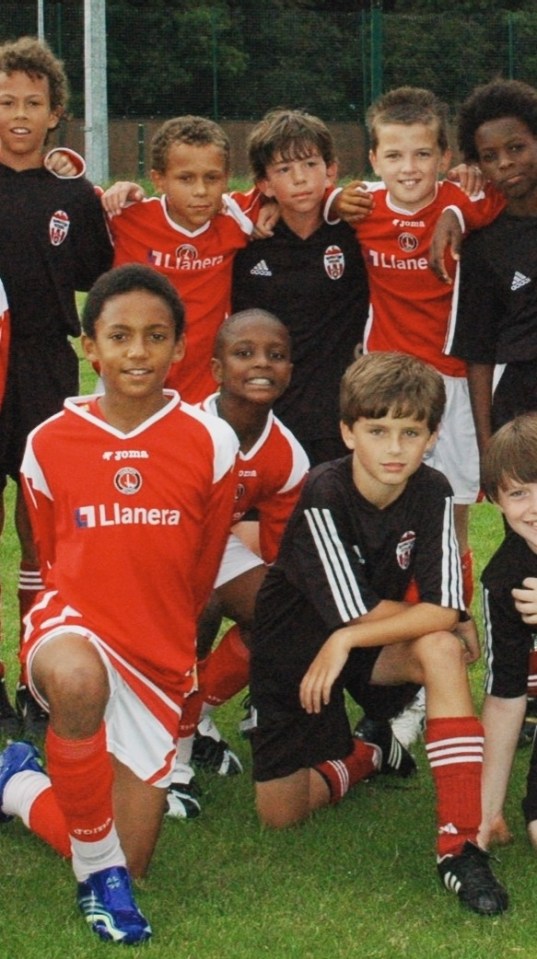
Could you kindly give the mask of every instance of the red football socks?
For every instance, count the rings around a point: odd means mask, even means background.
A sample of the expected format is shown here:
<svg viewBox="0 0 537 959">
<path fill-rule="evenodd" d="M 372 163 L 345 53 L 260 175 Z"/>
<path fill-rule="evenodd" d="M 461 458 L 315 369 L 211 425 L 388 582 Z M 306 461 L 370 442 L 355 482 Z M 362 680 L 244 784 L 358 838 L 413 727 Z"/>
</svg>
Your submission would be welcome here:
<svg viewBox="0 0 537 959">
<path fill-rule="evenodd" d="M 110 832 L 113 822 L 112 793 L 113 770 L 110 757 L 107 752 L 104 722 L 95 735 L 85 740 L 68 740 L 58 736 L 49 726 L 46 737 L 47 768 L 58 804 L 63 813 L 69 834 L 81 842 L 94 842 L 102 839 Z"/>
<path fill-rule="evenodd" d="M 249 679 L 250 652 L 242 640 L 239 627 L 235 624 L 225 634 L 218 645 L 205 661 L 201 679 L 201 691 L 204 701 L 211 705 L 216 706 L 226 702 L 248 685 Z"/>
<path fill-rule="evenodd" d="M 437 850 L 439 856 L 459 853 L 467 839 L 475 843 L 481 820 L 481 779 L 483 756 L 483 726 L 474 716 L 465 717 L 428 719 L 426 731 L 426 750 L 436 788 L 437 802 L 437 825 L 438 829 Z"/>
<path fill-rule="evenodd" d="M 353 750 L 346 758 L 339 760 L 328 760 L 313 767 L 325 779 L 330 791 L 330 804 L 334 804 L 340 801 L 350 788 L 360 781 L 366 778 L 378 770 L 380 756 L 380 752 L 377 748 L 358 739 L 353 740 Z"/>
</svg>

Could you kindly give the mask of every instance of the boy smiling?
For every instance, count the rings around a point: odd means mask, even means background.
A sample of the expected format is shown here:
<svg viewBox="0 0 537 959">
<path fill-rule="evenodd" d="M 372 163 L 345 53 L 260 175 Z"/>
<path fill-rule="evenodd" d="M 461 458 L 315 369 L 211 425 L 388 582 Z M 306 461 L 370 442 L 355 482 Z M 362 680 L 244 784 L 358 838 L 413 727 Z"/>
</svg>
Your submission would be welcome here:
<svg viewBox="0 0 537 959">
<path fill-rule="evenodd" d="M 479 655 L 474 631 L 458 619 L 464 608 L 449 483 L 441 474 L 422 464 L 422 456 L 434 443 L 446 399 L 442 379 L 436 371 L 412 357 L 394 353 L 374 353 L 357 360 L 344 375 L 341 393 L 342 436 L 352 455 L 313 469 L 285 532 L 276 562 L 269 571 L 258 596 L 252 646 L 251 695 L 259 720 L 252 740 L 258 812 L 263 823 L 278 828 L 296 823 L 320 807 L 340 801 L 350 787 L 377 771 L 407 774 L 409 757 L 386 728 L 370 743 L 351 737 L 343 696 L 345 688 L 361 703 L 375 686 L 425 685 L 427 693 L 427 752 L 437 792 L 437 860 L 440 879 L 470 909 L 488 916 L 507 909 L 507 894 L 493 876 L 486 853 L 475 844 L 481 816 L 480 792 L 483 734 L 474 712 L 465 666 Z M 421 601 L 409 605 L 403 600 L 412 576 L 416 580 Z"/>
</svg>

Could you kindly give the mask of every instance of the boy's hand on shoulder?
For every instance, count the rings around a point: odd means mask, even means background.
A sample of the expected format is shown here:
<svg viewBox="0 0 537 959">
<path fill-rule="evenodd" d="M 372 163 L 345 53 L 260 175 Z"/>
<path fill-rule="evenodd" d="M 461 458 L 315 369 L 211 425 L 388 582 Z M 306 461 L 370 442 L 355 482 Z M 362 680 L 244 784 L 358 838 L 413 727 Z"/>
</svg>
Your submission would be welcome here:
<svg viewBox="0 0 537 959">
<path fill-rule="evenodd" d="M 537 578 L 533 577 L 528 577 L 523 580 L 522 587 L 512 589 L 512 595 L 515 602 L 515 607 L 521 615 L 523 622 L 529 625 L 533 625 L 537 624 Z"/>
<path fill-rule="evenodd" d="M 108 188 L 101 197 L 101 202 L 104 210 L 110 216 L 114 216 L 118 214 L 130 203 L 141 201 L 145 196 L 145 190 L 137 183 L 130 181 L 118 181 Z"/>
<path fill-rule="evenodd" d="M 476 165 L 472 165 L 464 163 L 461 163 L 449 170 L 447 175 L 447 179 L 458 184 L 465 194 L 471 197 L 476 196 L 482 191 L 485 181 L 480 168 Z"/>
<path fill-rule="evenodd" d="M 260 209 L 254 228 L 252 235 L 253 239 L 265 239 L 273 236 L 273 231 L 276 224 L 280 218 L 280 209 L 277 202 L 269 199 L 264 201 Z"/>
<path fill-rule="evenodd" d="M 461 225 L 457 216 L 453 210 L 447 209 L 442 212 L 436 224 L 431 243 L 428 262 L 430 268 L 433 272 L 442 282 L 451 285 L 452 281 L 445 264 L 445 253 L 448 247 L 454 260 L 459 260 L 462 237 Z"/>
<path fill-rule="evenodd" d="M 299 696 L 301 705 L 308 713 L 320 713 L 323 706 L 329 703 L 333 684 L 341 672 L 347 660 L 351 646 L 346 629 L 342 628 L 333 633 L 323 645 L 304 676 L 300 686 Z"/>
<path fill-rule="evenodd" d="M 367 192 L 367 188 L 365 183 L 361 181 L 353 181 L 344 187 L 334 200 L 333 207 L 334 213 L 341 219 L 349 223 L 354 223 L 359 222 L 367 217 L 371 211 L 374 205 L 373 197 L 371 193 Z"/>
<path fill-rule="evenodd" d="M 475 622 L 471 616 L 469 619 L 463 622 L 459 622 L 454 631 L 461 641 L 465 649 L 464 658 L 467 666 L 477 661 L 480 657 L 480 647 L 478 634 Z"/>
</svg>

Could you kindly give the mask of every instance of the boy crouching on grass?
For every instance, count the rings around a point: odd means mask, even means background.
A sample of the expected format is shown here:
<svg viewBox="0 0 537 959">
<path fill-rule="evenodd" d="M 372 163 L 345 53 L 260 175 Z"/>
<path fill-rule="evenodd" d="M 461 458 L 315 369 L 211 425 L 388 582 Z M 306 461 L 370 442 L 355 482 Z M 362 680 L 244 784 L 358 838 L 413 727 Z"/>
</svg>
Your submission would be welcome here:
<svg viewBox="0 0 537 959">
<path fill-rule="evenodd" d="M 130 265 L 105 273 L 89 292 L 82 318 L 85 357 L 99 364 L 105 394 L 66 400 L 63 410 L 31 432 L 21 469 L 46 586 L 27 615 L 23 654 L 32 693 L 51 712 L 45 743 L 48 776 L 40 769 L 37 748 L 25 742 L 11 743 L 0 756 L 0 822 L 16 815 L 64 856 L 70 856 L 78 887 L 77 902 L 88 924 L 101 939 L 131 944 L 149 939 L 151 927 L 135 903 L 130 879 L 145 874 L 158 836 L 170 783 L 183 700 L 195 685 L 196 621 L 208 600 L 229 533 L 236 480 L 233 470 L 238 442 L 228 423 L 183 404 L 176 392 L 162 390 L 171 363 L 180 360 L 184 351 L 184 308 L 169 282 L 148 266 Z"/>
<path fill-rule="evenodd" d="M 475 716 L 465 666 L 479 656 L 475 627 L 465 621 L 460 565 L 454 527 L 452 491 L 444 476 L 421 462 L 434 443 L 446 400 L 442 377 L 433 368 L 412 357 L 394 353 L 374 353 L 359 358 L 344 374 L 341 391 L 342 436 L 352 455 L 313 469 L 284 535 L 278 559 L 268 573 L 258 597 L 252 645 L 251 692 L 259 723 L 252 737 L 258 813 L 263 823 L 278 828 L 296 823 L 320 807 L 339 801 L 352 785 L 376 772 L 402 772 L 392 755 L 401 748 L 389 731 L 381 742 L 365 742 L 351 735 L 344 703 L 345 688 L 361 703 L 371 685 L 396 686 L 410 682 L 427 687 L 426 748 L 437 792 L 437 862 L 441 880 L 471 910 L 491 916 L 507 909 L 508 895 L 492 873 L 487 853 L 475 843 L 481 818 L 482 726 Z M 421 600 L 411 605 L 402 601 L 411 578 L 416 580 Z"/>
</svg>

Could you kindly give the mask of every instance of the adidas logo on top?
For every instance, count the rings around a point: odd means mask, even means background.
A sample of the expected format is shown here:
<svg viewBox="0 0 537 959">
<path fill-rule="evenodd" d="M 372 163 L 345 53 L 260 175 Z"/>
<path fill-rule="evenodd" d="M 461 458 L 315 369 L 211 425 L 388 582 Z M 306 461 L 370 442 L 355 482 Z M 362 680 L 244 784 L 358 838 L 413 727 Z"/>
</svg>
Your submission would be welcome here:
<svg viewBox="0 0 537 959">
<path fill-rule="evenodd" d="M 269 277 L 273 275 L 265 260 L 261 259 L 250 271 L 250 274 L 256 276 L 262 276 Z"/>
<path fill-rule="evenodd" d="M 515 291 L 526 285 L 531 282 L 531 278 L 529 278 L 519 271 L 515 271 L 512 281 L 511 286 L 511 291 Z"/>
</svg>

